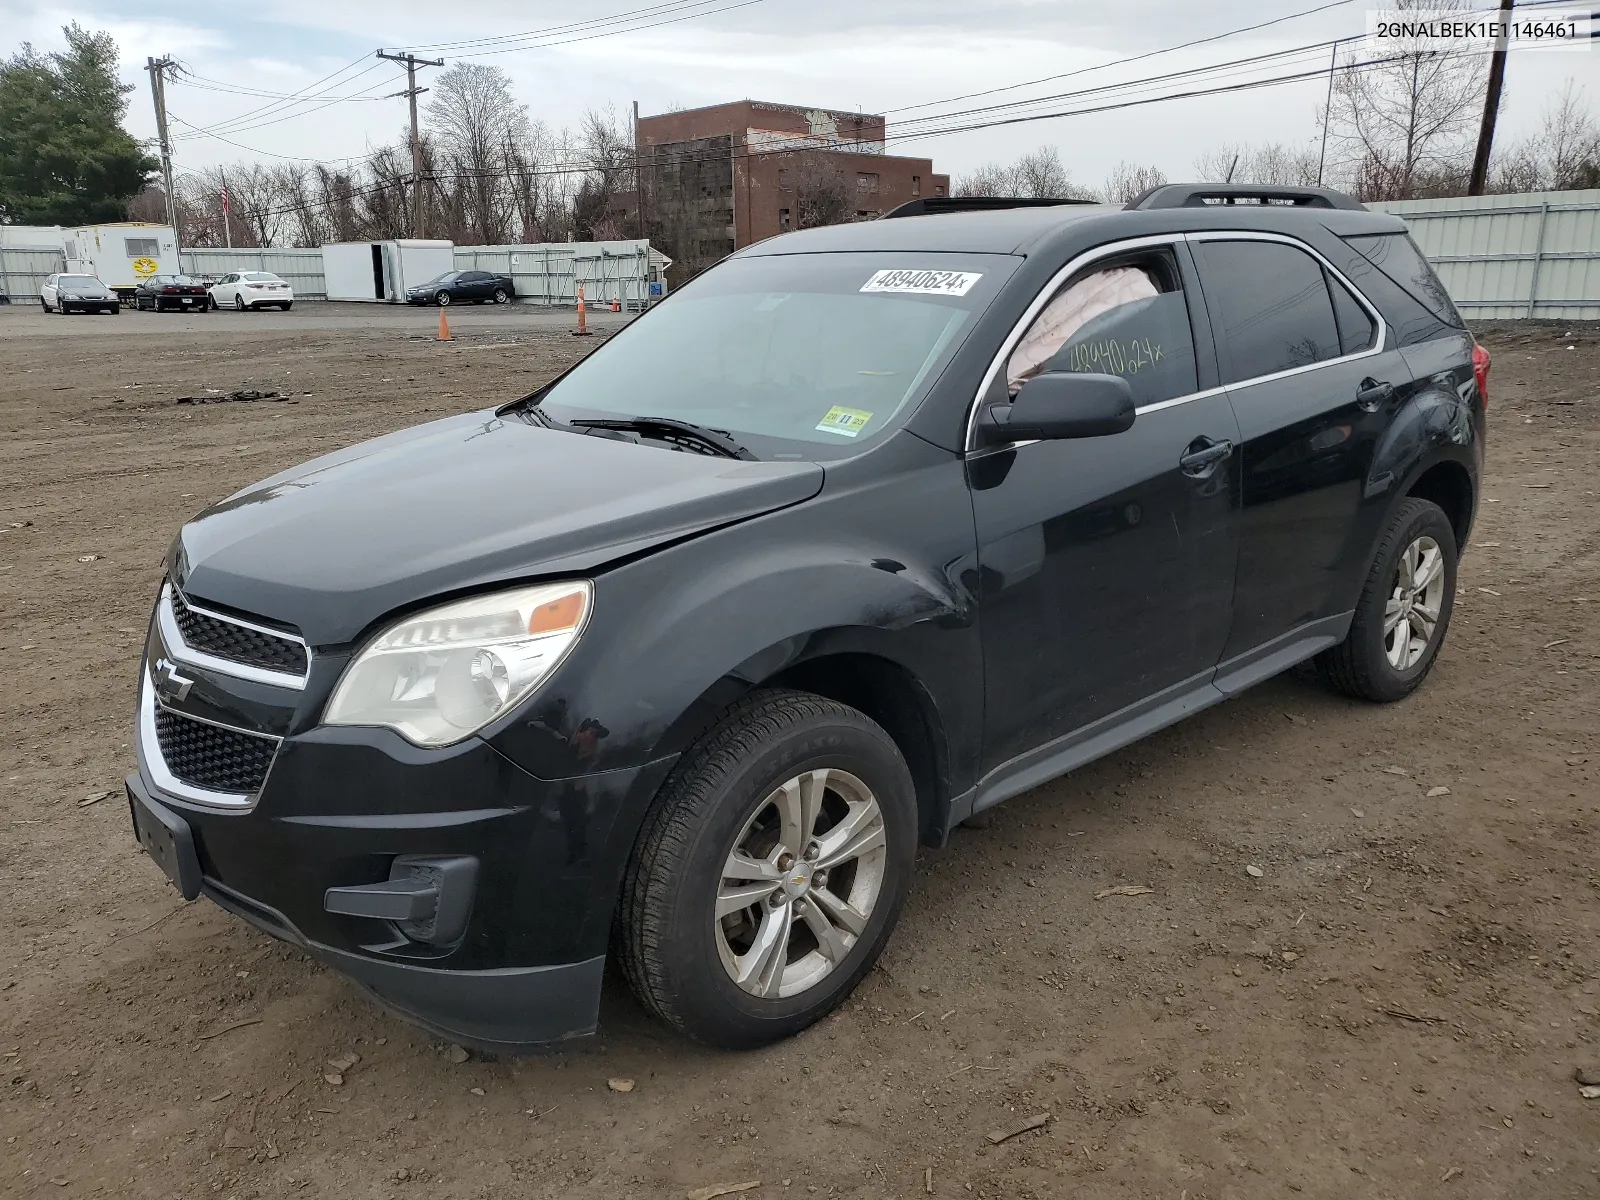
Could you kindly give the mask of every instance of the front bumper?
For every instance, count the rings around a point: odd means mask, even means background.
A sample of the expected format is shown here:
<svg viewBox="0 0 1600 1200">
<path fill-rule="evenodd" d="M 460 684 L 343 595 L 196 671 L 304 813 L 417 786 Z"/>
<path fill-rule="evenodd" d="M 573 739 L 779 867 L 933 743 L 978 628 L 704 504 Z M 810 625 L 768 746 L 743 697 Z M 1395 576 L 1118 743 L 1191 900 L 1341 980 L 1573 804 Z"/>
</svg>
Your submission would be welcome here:
<svg viewBox="0 0 1600 1200">
<path fill-rule="evenodd" d="M 231 807 L 201 803 L 158 786 L 162 765 L 141 724 L 141 767 L 126 779 L 136 835 L 159 824 L 177 832 L 187 871 L 147 835 L 139 838 L 183 892 L 204 896 L 267 932 L 299 946 L 356 983 L 382 1004 L 441 1037 L 494 1052 L 514 1051 L 591 1034 L 595 1029 L 612 906 L 638 819 L 671 762 L 558 781 L 538 780 L 477 738 L 443 750 L 420 750 L 386 730 L 312 728 L 283 739 L 260 792 L 248 804 Z M 405 856 L 456 856 L 475 860 L 465 919 L 446 945 L 423 940 L 411 924 L 342 912 L 329 889 L 363 888 L 389 881 Z"/>
</svg>

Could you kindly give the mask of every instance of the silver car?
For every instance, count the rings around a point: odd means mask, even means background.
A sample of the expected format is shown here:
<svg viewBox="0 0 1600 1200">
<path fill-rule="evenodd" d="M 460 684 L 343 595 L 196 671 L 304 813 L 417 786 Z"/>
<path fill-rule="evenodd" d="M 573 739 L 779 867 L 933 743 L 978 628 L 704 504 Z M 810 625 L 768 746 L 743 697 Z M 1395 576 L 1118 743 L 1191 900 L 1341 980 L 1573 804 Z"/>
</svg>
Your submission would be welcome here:
<svg viewBox="0 0 1600 1200">
<path fill-rule="evenodd" d="M 93 275 L 58 273 L 49 276 L 41 288 L 40 299 L 42 309 L 47 312 L 69 313 L 73 311 L 120 313 L 121 305 L 118 296 Z"/>
</svg>

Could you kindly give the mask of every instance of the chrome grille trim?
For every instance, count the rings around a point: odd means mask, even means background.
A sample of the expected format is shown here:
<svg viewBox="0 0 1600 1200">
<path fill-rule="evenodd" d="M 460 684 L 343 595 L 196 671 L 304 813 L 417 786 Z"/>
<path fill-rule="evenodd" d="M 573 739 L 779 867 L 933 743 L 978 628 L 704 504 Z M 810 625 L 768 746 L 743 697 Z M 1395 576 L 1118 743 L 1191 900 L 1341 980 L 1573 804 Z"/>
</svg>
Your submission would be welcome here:
<svg viewBox="0 0 1600 1200">
<path fill-rule="evenodd" d="M 212 620 L 234 625 L 286 641 L 298 643 L 305 650 L 307 673 L 294 673 L 263 668 L 216 655 L 189 645 L 182 636 L 173 607 L 174 586 L 170 582 L 163 585 L 156 612 L 161 639 L 169 656 L 176 661 L 207 670 L 268 685 L 304 690 L 311 656 L 310 648 L 303 638 L 209 609 L 184 596 L 183 603 L 192 611 Z"/>
<path fill-rule="evenodd" d="M 159 702 L 147 671 L 141 672 L 137 748 L 139 763 L 147 779 L 163 792 L 198 805 L 220 809 L 247 810 L 254 807 L 259 791 L 252 793 L 220 792 L 198 787 L 182 780 L 172 773 L 164 758 L 156 732 L 155 715 Z M 224 725 L 167 708 L 176 716 L 268 741 L 274 744 L 274 758 L 282 739 Z M 271 770 L 270 764 L 262 783 L 263 788 Z"/>
</svg>

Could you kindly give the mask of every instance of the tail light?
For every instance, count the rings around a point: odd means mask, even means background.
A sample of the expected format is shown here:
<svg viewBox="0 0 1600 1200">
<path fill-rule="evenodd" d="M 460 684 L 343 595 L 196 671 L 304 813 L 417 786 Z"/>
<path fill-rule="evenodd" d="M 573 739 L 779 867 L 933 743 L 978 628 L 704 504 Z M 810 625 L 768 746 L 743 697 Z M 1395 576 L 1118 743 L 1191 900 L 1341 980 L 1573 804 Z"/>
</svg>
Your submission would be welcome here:
<svg viewBox="0 0 1600 1200">
<path fill-rule="evenodd" d="M 1488 403 L 1488 379 L 1491 361 L 1488 351 L 1478 343 L 1474 342 L 1472 357 L 1473 372 L 1479 393 L 1481 406 L 1486 410 Z"/>
<path fill-rule="evenodd" d="M 179 292 L 179 288 L 175 286 L 166 286 L 162 288 L 163 294 L 176 294 Z"/>
</svg>

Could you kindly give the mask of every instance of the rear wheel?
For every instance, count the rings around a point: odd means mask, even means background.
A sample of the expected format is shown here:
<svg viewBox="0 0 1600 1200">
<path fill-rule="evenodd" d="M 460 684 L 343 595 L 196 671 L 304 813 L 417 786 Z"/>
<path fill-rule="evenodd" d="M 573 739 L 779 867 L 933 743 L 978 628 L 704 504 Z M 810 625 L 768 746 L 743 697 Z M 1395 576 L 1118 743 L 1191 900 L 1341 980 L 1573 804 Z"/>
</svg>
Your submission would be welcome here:
<svg viewBox="0 0 1600 1200">
<path fill-rule="evenodd" d="M 493 303 L 498 305 L 508 303 L 510 296 L 504 288 L 497 287 L 492 294 Z"/>
<path fill-rule="evenodd" d="M 629 861 L 613 939 L 625 974 L 644 1005 L 697 1041 L 730 1048 L 748 1048 L 791 1036 L 823 1017 L 846 997 L 874 962 L 894 927 L 910 881 L 917 831 L 915 795 L 906 763 L 886 732 L 858 710 L 811 694 L 766 690 L 738 704 L 684 755 L 658 796 Z"/>
<path fill-rule="evenodd" d="M 1317 666 L 1324 679 L 1346 695 L 1378 702 L 1393 702 L 1410 695 L 1430 672 L 1447 631 L 1453 607 L 1457 575 L 1457 548 L 1453 528 L 1443 510 L 1430 501 L 1410 497 L 1399 506 L 1382 536 L 1345 641 L 1318 656 Z"/>
<path fill-rule="evenodd" d="M 282 310 L 286 312 L 290 311 L 292 307 L 292 302 L 286 302 L 281 305 Z"/>
<path fill-rule="evenodd" d="M 51 311 L 50 306 L 42 297 L 40 299 L 41 309 L 47 313 Z"/>
</svg>

